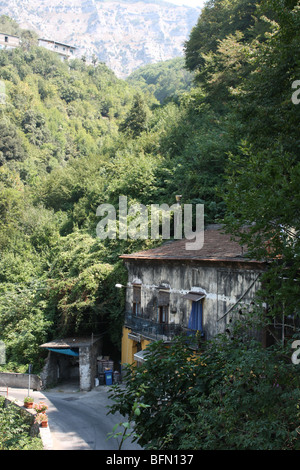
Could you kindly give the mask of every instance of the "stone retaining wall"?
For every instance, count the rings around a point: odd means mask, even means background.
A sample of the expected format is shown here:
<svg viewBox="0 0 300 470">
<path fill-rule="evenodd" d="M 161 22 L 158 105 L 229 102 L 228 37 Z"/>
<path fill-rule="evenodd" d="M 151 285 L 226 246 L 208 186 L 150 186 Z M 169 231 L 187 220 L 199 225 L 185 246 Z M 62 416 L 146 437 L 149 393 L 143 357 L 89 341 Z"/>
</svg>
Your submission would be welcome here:
<svg viewBox="0 0 300 470">
<path fill-rule="evenodd" d="M 29 374 L 16 373 L 6 372 L 0 372 L 0 387 L 23 388 L 28 388 L 29 382 Z M 40 377 L 34 374 L 30 374 L 30 389 L 35 390 L 41 390 L 41 381 Z"/>
</svg>

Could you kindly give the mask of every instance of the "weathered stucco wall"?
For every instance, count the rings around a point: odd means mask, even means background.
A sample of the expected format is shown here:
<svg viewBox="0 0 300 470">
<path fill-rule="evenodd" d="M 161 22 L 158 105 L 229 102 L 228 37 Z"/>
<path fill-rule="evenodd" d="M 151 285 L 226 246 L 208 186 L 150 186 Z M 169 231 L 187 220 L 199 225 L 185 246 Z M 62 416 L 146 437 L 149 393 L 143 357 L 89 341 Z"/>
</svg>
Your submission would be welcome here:
<svg viewBox="0 0 300 470">
<path fill-rule="evenodd" d="M 102 348 L 102 344 L 100 340 L 98 340 L 90 346 L 83 346 L 79 348 L 79 366 L 80 386 L 80 390 L 87 391 L 91 390 L 94 385 L 94 380 L 98 373 L 97 368 L 97 357 L 100 353 Z"/>
<path fill-rule="evenodd" d="M 185 299 L 184 295 L 193 290 L 201 289 L 206 294 L 203 303 L 203 324 L 206 338 L 208 339 L 223 331 L 231 315 L 221 319 L 226 312 L 246 293 L 240 305 L 248 304 L 253 300 L 255 293 L 260 286 L 258 276 L 262 271 L 255 266 L 230 263 L 214 263 L 156 260 L 135 260 L 131 261 L 125 260 L 128 271 L 128 282 L 130 286 L 137 281 L 141 282 L 141 302 L 142 316 L 155 321 L 158 319 L 158 286 L 162 285 L 170 287 L 170 298 L 168 318 L 168 322 L 178 324 L 187 327 L 192 305 L 190 300 Z M 133 289 L 128 288 L 126 294 L 126 311 L 132 311 Z"/>
<path fill-rule="evenodd" d="M 29 380 L 29 376 L 28 374 L 8 372 L 0 372 L 0 387 L 23 388 L 28 388 Z M 41 381 L 40 377 L 34 374 L 30 374 L 30 388 L 34 390 L 41 390 Z"/>
</svg>

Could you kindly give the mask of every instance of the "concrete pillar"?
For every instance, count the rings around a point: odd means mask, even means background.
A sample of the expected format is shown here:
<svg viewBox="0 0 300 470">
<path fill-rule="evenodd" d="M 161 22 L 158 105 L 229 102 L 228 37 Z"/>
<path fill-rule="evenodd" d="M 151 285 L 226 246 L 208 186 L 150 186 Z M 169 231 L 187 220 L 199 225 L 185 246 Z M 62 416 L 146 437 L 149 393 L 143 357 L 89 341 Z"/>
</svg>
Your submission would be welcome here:
<svg viewBox="0 0 300 470">
<path fill-rule="evenodd" d="M 89 347 L 80 347 L 79 350 L 79 370 L 80 386 L 80 390 L 84 391 L 88 391 L 91 390 L 92 386 L 92 381 L 94 378 L 91 373 L 91 348 Z"/>
</svg>

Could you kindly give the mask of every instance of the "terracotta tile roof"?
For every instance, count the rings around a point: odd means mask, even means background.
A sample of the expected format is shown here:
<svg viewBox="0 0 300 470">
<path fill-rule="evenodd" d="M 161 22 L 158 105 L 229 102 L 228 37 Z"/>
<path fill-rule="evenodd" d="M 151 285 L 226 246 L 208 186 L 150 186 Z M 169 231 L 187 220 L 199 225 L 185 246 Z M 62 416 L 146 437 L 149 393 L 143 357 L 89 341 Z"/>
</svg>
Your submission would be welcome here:
<svg viewBox="0 0 300 470">
<path fill-rule="evenodd" d="M 151 249 L 130 254 L 124 254 L 119 258 L 126 259 L 151 259 L 174 260 L 185 260 L 230 261 L 249 261 L 253 262 L 257 261 L 246 257 L 246 249 L 239 244 L 238 242 L 231 239 L 231 235 L 225 234 L 220 225 L 211 225 L 213 226 L 208 226 L 204 232 L 204 246 L 199 250 L 186 250 L 186 242 L 190 243 L 194 240 L 186 240 L 186 239 L 171 241 L 162 244 L 161 246 Z"/>
</svg>

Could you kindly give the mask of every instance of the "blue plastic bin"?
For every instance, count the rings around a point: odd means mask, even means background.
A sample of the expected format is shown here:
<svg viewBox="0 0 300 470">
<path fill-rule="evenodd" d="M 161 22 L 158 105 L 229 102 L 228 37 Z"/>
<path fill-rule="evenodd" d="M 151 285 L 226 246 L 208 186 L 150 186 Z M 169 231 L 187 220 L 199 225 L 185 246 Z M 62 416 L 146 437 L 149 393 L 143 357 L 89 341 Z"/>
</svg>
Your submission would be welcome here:
<svg viewBox="0 0 300 470">
<path fill-rule="evenodd" d="M 108 370 L 110 371 L 105 371 L 105 381 L 106 385 L 112 385 L 113 381 L 113 377 L 112 370 Z"/>
</svg>

